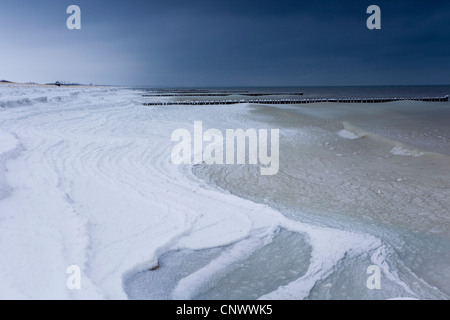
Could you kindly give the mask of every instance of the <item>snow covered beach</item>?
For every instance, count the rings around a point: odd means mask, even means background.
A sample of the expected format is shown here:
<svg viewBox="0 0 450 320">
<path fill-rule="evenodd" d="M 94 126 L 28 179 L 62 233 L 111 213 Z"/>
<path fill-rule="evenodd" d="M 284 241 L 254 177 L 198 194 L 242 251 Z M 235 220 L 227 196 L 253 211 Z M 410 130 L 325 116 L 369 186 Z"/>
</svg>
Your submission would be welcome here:
<svg viewBox="0 0 450 320">
<path fill-rule="evenodd" d="M 446 152 L 448 131 L 429 138 L 426 134 L 406 135 L 398 141 L 399 134 L 380 124 L 386 113 L 399 131 L 401 109 L 422 106 L 422 102 L 399 102 L 355 114 L 355 106 L 270 107 L 242 104 L 226 106 L 145 106 L 141 91 L 116 88 L 58 88 L 7 84 L 0 87 L 0 297 L 11 299 L 115 299 L 138 298 L 167 299 L 226 298 L 300 299 L 309 298 L 448 298 L 450 281 L 449 226 L 449 161 Z M 282 147 L 280 151 L 280 173 L 266 179 L 259 176 L 255 166 L 176 166 L 171 163 L 171 133 L 178 128 L 190 128 L 198 119 L 211 128 L 280 128 Z M 373 264 L 380 266 L 383 273 L 383 290 L 368 290 L 366 286 L 366 268 Z M 81 267 L 81 290 L 68 290 L 66 270 L 71 264 Z M 409 148 L 410 139 L 425 145 L 436 143 L 430 150 Z M 438 114 L 448 109 L 446 103 L 432 108 Z"/>
</svg>

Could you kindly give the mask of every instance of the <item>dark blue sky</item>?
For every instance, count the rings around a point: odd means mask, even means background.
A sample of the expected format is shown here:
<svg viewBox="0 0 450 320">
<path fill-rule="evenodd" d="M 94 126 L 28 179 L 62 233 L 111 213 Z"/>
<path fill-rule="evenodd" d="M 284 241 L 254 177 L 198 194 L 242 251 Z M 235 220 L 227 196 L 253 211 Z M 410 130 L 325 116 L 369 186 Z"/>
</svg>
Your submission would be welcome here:
<svg viewBox="0 0 450 320">
<path fill-rule="evenodd" d="M 62 80 L 84 83 L 165 86 L 290 86 L 329 85 L 450 84 L 450 1 L 345 0 L 309 1 L 266 0 L 184 1 L 154 0 L 146 1 L 48 0 L 38 1 L 2 0 L 0 8 L 0 79 L 43 82 Z M 82 13 L 82 30 L 68 30 L 66 26 L 66 8 L 72 4 L 80 5 Z M 373 3 L 381 7 L 382 30 L 368 30 L 366 8 Z"/>
</svg>

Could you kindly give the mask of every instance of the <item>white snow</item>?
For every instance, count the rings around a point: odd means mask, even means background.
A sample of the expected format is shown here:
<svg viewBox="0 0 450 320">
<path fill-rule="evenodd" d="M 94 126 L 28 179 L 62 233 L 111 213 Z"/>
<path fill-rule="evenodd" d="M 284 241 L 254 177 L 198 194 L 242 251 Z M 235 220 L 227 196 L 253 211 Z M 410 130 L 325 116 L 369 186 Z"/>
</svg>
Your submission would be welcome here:
<svg viewBox="0 0 450 320">
<path fill-rule="evenodd" d="M 211 127 L 221 128 L 234 115 L 244 116 L 249 109 L 245 105 L 196 107 L 170 106 L 142 106 L 139 92 L 112 88 L 53 88 L 9 85 L 0 87 L 0 154 L 22 145 L 18 154 L 5 160 L 5 178 L 0 183 L 7 184 L 13 192 L 0 201 L 0 298 L 63 299 L 127 299 L 122 283 L 127 274 L 154 266 L 162 253 L 180 248 L 199 249 L 233 244 L 232 249 L 223 253 L 202 269 L 182 279 L 173 293 L 173 298 L 192 298 L 201 284 L 228 264 L 241 259 L 271 239 L 275 230 L 279 227 L 306 234 L 313 248 L 310 267 L 304 277 L 265 295 L 260 298 L 305 298 L 318 281 L 327 277 L 343 256 L 356 255 L 382 247 L 380 240 L 371 236 L 309 225 L 289 220 L 273 209 L 202 185 L 189 176 L 188 168 L 173 165 L 169 159 L 172 145 L 170 138 L 172 130 L 189 127 L 196 120 L 206 119 Z M 81 290 L 69 290 L 66 286 L 66 268 L 77 264 L 81 269 Z"/>
<path fill-rule="evenodd" d="M 0 154 L 5 153 L 15 148 L 17 144 L 17 139 L 12 135 L 0 129 Z"/>
</svg>

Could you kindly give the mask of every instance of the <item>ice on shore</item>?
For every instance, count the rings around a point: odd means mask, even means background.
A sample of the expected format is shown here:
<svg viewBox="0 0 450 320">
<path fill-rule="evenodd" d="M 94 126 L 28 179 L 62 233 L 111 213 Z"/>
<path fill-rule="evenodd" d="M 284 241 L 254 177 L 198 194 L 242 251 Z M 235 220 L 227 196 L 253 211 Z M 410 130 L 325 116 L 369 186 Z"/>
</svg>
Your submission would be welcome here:
<svg viewBox="0 0 450 320">
<path fill-rule="evenodd" d="M 337 138 L 338 126 L 305 128 L 302 136 L 311 140 L 308 146 L 313 153 L 305 152 L 304 156 L 321 170 L 294 170 L 288 179 L 285 174 L 298 162 L 283 162 L 278 178 L 287 180 L 266 183 L 263 177 L 251 174 L 255 167 L 232 167 L 210 168 L 218 171 L 208 172 L 201 164 L 197 170 L 204 170 L 209 180 L 188 166 L 175 166 L 170 162 L 171 134 L 177 128 L 190 129 L 195 120 L 203 120 L 204 126 L 211 128 L 275 128 L 281 124 L 273 121 L 271 117 L 253 118 L 254 108 L 248 105 L 213 106 L 144 106 L 140 91 L 115 88 L 62 88 L 10 85 L 0 87 L 0 187 L 7 190 L 0 198 L 0 298 L 17 299 L 125 299 L 129 297 L 143 298 L 142 289 L 133 279 L 157 265 L 160 258 L 164 257 L 173 264 L 159 267 L 181 272 L 175 275 L 161 272 L 166 278 L 158 279 L 150 276 L 155 286 L 154 298 L 190 298 L 224 297 L 211 289 L 217 284 L 224 288 L 230 279 L 239 285 L 239 275 L 246 276 L 259 270 L 244 270 L 248 266 L 257 266 L 267 253 L 276 252 L 286 260 L 299 250 L 309 257 L 296 260 L 300 265 L 268 263 L 266 272 L 278 272 L 268 267 L 282 268 L 279 286 L 268 278 L 255 286 L 260 299 L 301 299 L 313 297 L 325 298 L 339 296 L 338 285 L 344 279 L 360 290 L 347 295 L 368 295 L 364 277 L 367 263 L 379 263 L 386 278 L 386 286 L 392 290 L 378 294 L 378 298 L 430 296 L 443 298 L 445 294 L 425 283 L 418 291 L 410 286 L 411 279 L 418 281 L 416 276 L 390 260 L 399 253 L 378 236 L 368 232 L 372 227 L 355 229 L 343 219 L 328 218 L 334 222 L 311 220 L 304 222 L 314 197 L 304 197 L 302 193 L 307 186 L 330 209 L 340 209 L 331 200 L 329 192 L 333 191 L 335 198 L 343 197 L 342 190 L 366 190 L 370 197 L 382 197 L 370 186 L 349 184 L 339 175 L 324 171 L 338 161 L 348 161 L 348 152 L 342 152 L 343 157 L 317 157 L 326 154 L 317 135 L 329 133 L 328 141 Z M 258 198 L 265 192 L 274 192 L 282 185 L 292 187 L 295 195 L 285 192 L 276 200 L 287 204 L 294 199 L 302 200 L 302 207 L 291 214 L 283 213 L 270 201 L 271 195 L 266 193 L 267 203 Z M 81 290 L 70 290 L 67 286 L 67 266 L 76 265 L 81 268 Z M 202 258 L 184 269 L 183 263 L 166 255 L 190 255 L 192 261 Z M 280 231 L 298 234 L 302 241 L 294 240 L 301 248 L 290 246 L 291 238 L 279 237 Z M 292 128 L 280 138 L 302 145 Z M 345 183 L 332 190 L 326 188 L 327 179 L 334 184 L 338 178 Z M 234 298 L 245 298 L 249 291 L 248 287 L 240 292 L 233 290 Z M 351 147 L 365 139 L 341 140 Z M 241 183 L 247 194 L 238 194 L 235 182 Z M 224 181 L 225 186 L 214 182 L 215 177 Z M 245 185 L 259 178 L 250 188 Z M 429 223 L 429 217 L 424 214 L 423 220 Z M 338 199 L 354 203 L 355 199 Z M 332 283 L 331 287 L 317 284 Z M 421 199 L 414 199 L 419 207 Z"/>
<path fill-rule="evenodd" d="M 16 142 L 22 146 L 21 151 L 15 158 L 9 157 L 4 161 L 2 185 L 8 186 L 9 193 L 0 202 L 0 256 L 0 297 L 5 298 L 61 299 L 98 298 L 128 298 L 122 283 L 125 276 L 154 266 L 159 256 L 167 251 L 182 248 L 194 250 L 224 246 L 238 242 L 262 230 L 271 230 L 279 224 L 280 214 L 271 208 L 203 187 L 187 177 L 183 168 L 170 163 L 171 132 L 201 118 L 202 109 L 195 111 L 143 107 L 141 95 L 131 90 L 110 88 L 51 88 L 15 85 L 0 88 L 5 108 L 0 108 L 3 149 L 10 149 Z M 69 290 L 66 284 L 67 266 L 78 265 L 81 271 L 81 290 Z M 34 103 L 13 104 L 5 101 L 24 101 L 28 99 Z M 35 95 L 50 97 L 45 100 L 32 100 Z M 241 113 L 240 106 L 228 109 L 233 113 Z M 216 112 L 218 125 L 224 112 Z"/>
</svg>

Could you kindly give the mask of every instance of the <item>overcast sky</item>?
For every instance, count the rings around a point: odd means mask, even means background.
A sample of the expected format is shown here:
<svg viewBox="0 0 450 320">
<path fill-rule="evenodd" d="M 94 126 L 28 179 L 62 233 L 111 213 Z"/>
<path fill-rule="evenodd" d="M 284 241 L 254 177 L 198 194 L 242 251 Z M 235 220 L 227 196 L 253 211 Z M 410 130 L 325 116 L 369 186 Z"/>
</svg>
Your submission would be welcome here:
<svg viewBox="0 0 450 320">
<path fill-rule="evenodd" d="M 101 0 L 44 0 L 40 1 L 2 0 L 0 7 L 0 79 L 25 82 L 53 82 L 57 80 L 83 83 L 160 86 L 266 86 L 432 84 L 450 84 L 450 1 L 346 0 L 307 1 L 267 0 L 210 0 L 206 1 L 178 0 L 105 1 Z M 381 30 L 367 30 L 367 6 L 375 4 L 381 8 Z M 81 30 L 68 30 L 66 9 L 73 3 L 81 8 Z"/>
</svg>

